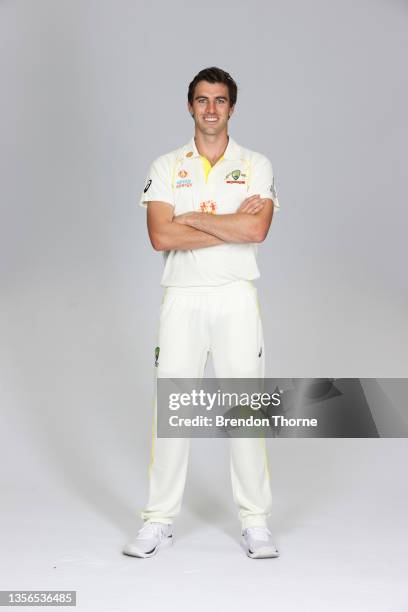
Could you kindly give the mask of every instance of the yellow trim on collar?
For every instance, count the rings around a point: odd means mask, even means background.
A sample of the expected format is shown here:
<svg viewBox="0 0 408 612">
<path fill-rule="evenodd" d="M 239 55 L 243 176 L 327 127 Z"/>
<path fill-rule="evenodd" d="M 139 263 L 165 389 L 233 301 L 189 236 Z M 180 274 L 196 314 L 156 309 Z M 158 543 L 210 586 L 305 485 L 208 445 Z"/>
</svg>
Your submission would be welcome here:
<svg viewBox="0 0 408 612">
<path fill-rule="evenodd" d="M 204 171 L 205 181 L 207 184 L 209 174 L 211 170 L 214 166 L 211 166 L 211 164 L 208 159 L 201 155 L 200 156 Z M 215 165 L 219 163 L 218 162 L 222 160 L 224 156 L 220 156 L 222 157 L 217 161 Z"/>
</svg>

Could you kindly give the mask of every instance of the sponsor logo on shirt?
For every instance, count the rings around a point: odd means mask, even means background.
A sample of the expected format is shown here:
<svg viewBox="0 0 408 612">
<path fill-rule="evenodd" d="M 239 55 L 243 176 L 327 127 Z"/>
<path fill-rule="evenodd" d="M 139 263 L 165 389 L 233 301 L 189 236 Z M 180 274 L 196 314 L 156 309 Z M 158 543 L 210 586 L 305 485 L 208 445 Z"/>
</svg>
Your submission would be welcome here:
<svg viewBox="0 0 408 612">
<path fill-rule="evenodd" d="M 200 203 L 200 208 L 201 212 L 206 213 L 212 214 L 216 214 L 217 206 L 216 202 L 215 202 L 211 200 L 210 200 L 205 201 Z"/>
<path fill-rule="evenodd" d="M 146 193 L 150 187 L 152 183 L 152 179 L 149 179 L 144 189 L 144 193 Z"/>
<path fill-rule="evenodd" d="M 176 181 L 176 186 L 175 184 L 176 189 L 181 188 L 188 187 L 192 187 L 192 183 L 191 179 L 187 179 L 183 178 L 185 179 L 180 179 Z"/>
<path fill-rule="evenodd" d="M 181 178 L 186 178 L 188 176 L 188 172 L 186 170 L 182 169 L 178 172 L 178 176 Z"/>
<path fill-rule="evenodd" d="M 245 184 L 246 174 L 245 174 L 238 169 L 234 170 L 226 175 L 225 179 L 226 183 L 231 184 Z"/>
</svg>

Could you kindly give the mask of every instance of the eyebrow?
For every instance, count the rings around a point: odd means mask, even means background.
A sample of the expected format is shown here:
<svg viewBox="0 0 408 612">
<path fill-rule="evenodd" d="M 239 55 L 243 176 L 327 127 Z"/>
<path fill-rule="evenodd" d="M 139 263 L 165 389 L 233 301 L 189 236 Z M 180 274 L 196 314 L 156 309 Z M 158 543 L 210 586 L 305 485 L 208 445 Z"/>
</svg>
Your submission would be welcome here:
<svg viewBox="0 0 408 612">
<path fill-rule="evenodd" d="M 200 99 L 209 99 L 209 97 L 204 95 L 199 95 L 194 97 L 195 100 Z M 214 96 L 214 98 L 226 100 L 226 101 L 229 99 L 225 96 L 219 95 L 221 96 Z"/>
</svg>

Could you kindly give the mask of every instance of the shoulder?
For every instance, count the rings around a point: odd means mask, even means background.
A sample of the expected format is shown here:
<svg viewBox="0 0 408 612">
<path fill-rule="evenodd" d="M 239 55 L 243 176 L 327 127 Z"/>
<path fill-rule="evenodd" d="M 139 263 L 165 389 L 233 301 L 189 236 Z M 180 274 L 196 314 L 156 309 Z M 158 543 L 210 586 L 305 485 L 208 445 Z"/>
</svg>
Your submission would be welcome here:
<svg viewBox="0 0 408 612">
<path fill-rule="evenodd" d="M 263 154 L 241 146 L 241 152 L 242 158 L 249 162 L 252 166 L 267 167 L 272 165 L 268 157 Z"/>
<path fill-rule="evenodd" d="M 173 150 L 158 157 L 154 159 L 151 165 L 156 171 L 163 172 L 170 172 L 178 162 L 183 157 L 186 146 L 184 146 Z"/>
</svg>

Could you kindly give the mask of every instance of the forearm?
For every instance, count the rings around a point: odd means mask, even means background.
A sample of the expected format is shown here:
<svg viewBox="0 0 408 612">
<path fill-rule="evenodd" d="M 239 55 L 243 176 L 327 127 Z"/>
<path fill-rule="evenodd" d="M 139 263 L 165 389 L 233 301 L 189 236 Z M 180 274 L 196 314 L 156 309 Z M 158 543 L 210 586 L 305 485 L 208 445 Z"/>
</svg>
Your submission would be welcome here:
<svg viewBox="0 0 408 612">
<path fill-rule="evenodd" d="M 251 243 L 261 241 L 261 227 L 259 222 L 259 218 L 255 215 L 237 212 L 237 213 L 217 215 L 194 212 L 183 215 L 183 223 L 187 226 L 205 232 L 226 242 L 231 243 Z"/>
<path fill-rule="evenodd" d="M 154 237 L 152 240 L 153 247 L 157 250 L 163 251 L 178 250 L 191 250 L 213 246 L 225 243 L 222 239 L 210 233 L 185 225 L 174 222 L 167 222 L 164 226 Z"/>
</svg>

